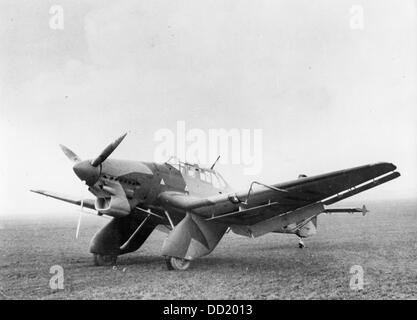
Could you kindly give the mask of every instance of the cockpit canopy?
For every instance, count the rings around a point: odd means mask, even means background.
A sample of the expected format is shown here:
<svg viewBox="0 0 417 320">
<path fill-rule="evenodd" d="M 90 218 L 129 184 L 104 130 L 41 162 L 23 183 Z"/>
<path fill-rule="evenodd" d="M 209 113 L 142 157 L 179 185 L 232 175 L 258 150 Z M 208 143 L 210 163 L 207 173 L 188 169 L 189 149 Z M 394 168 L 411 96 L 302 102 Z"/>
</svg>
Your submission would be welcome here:
<svg viewBox="0 0 417 320">
<path fill-rule="evenodd" d="M 172 157 L 165 163 L 170 165 L 180 171 L 182 175 L 186 175 L 192 178 L 198 179 L 206 183 L 210 184 L 214 187 L 220 189 L 229 189 L 230 187 L 221 175 L 216 171 L 212 169 L 204 168 L 201 167 L 197 164 L 192 164 L 185 162 L 180 161 L 177 157 Z"/>
</svg>

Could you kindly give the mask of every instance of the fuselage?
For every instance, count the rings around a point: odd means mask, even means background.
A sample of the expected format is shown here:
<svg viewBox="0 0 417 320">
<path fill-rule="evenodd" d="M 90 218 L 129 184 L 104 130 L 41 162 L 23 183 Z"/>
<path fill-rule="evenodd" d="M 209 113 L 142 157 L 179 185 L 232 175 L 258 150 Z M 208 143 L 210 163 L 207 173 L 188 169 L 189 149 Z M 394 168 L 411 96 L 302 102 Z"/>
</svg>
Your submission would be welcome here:
<svg viewBox="0 0 417 320">
<path fill-rule="evenodd" d="M 124 216 L 129 214 L 138 207 L 144 209 L 152 208 L 154 210 L 162 209 L 159 204 L 158 196 L 165 191 L 174 191 L 197 197 L 207 197 L 232 192 L 231 188 L 217 171 L 182 162 L 164 163 L 145 162 L 125 160 L 108 159 L 96 168 L 88 169 L 90 160 L 85 160 L 74 170 L 81 179 L 89 185 L 89 190 L 97 197 L 96 204 L 96 209 L 101 213 L 117 216 Z"/>
</svg>

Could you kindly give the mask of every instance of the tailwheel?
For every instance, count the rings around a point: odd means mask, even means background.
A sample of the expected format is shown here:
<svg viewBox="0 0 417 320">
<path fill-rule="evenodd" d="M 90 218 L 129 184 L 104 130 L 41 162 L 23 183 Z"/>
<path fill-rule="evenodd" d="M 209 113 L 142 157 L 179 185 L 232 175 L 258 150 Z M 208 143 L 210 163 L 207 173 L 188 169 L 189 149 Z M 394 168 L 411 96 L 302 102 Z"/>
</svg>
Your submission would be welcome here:
<svg viewBox="0 0 417 320">
<path fill-rule="evenodd" d="M 178 270 L 182 271 L 187 270 L 190 265 L 191 261 L 186 259 L 174 257 L 166 257 L 165 259 L 167 266 L 168 270 Z"/>
<path fill-rule="evenodd" d="M 117 255 L 108 255 L 94 254 L 94 265 L 97 266 L 111 266 L 116 265 L 117 259 Z"/>
<path fill-rule="evenodd" d="M 303 242 L 300 238 L 299 243 L 298 245 L 300 249 L 303 249 L 305 246 L 304 242 Z"/>
</svg>

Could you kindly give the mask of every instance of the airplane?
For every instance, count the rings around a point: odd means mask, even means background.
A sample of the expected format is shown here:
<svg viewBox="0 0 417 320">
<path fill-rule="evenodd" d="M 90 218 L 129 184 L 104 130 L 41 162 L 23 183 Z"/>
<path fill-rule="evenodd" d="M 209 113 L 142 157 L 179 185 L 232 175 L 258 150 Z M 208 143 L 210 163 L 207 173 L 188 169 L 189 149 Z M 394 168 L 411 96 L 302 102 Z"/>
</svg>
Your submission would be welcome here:
<svg viewBox="0 0 417 320">
<path fill-rule="evenodd" d="M 330 208 L 332 204 L 399 177 L 395 164 L 385 162 L 375 163 L 309 177 L 303 174 L 290 181 L 269 185 L 254 180 L 247 190 L 234 191 L 214 167 L 218 160 L 208 169 L 173 158 L 163 163 L 108 159 L 125 137 L 126 133 L 107 146 L 95 159 L 83 160 L 67 147 L 60 145 L 65 155 L 74 163 L 73 170 L 80 180 L 84 181 L 96 199 L 81 199 L 42 190 L 30 190 L 30 191 L 93 210 L 100 216 L 108 216 L 112 220 L 95 234 L 91 241 L 89 250 L 93 255 L 95 265 L 115 265 L 118 256 L 138 250 L 153 231 L 157 229 L 168 233 L 162 247 L 162 254 L 169 270 L 187 270 L 191 261 L 211 253 L 225 234 L 230 231 L 239 235 L 254 238 L 270 233 L 280 233 L 295 234 L 299 239 L 299 247 L 304 248 L 303 239 L 317 233 L 317 215 L 345 212 L 366 214 L 367 210 L 365 206 L 361 208 Z"/>
</svg>

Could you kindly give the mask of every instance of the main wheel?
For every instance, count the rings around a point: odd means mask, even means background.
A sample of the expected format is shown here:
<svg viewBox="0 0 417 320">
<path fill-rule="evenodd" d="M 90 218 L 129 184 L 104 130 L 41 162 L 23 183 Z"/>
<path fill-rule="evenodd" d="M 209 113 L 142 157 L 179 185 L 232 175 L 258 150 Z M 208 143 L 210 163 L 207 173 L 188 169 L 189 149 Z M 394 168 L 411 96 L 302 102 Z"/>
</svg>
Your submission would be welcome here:
<svg viewBox="0 0 417 320">
<path fill-rule="evenodd" d="M 111 266 L 116 265 L 117 260 L 117 256 L 115 255 L 106 255 L 94 254 L 94 265 L 97 266 Z"/>
<path fill-rule="evenodd" d="M 178 270 L 182 271 L 187 270 L 190 265 L 191 261 L 186 259 L 174 257 L 166 257 L 165 259 L 167 266 L 168 270 Z"/>
</svg>

